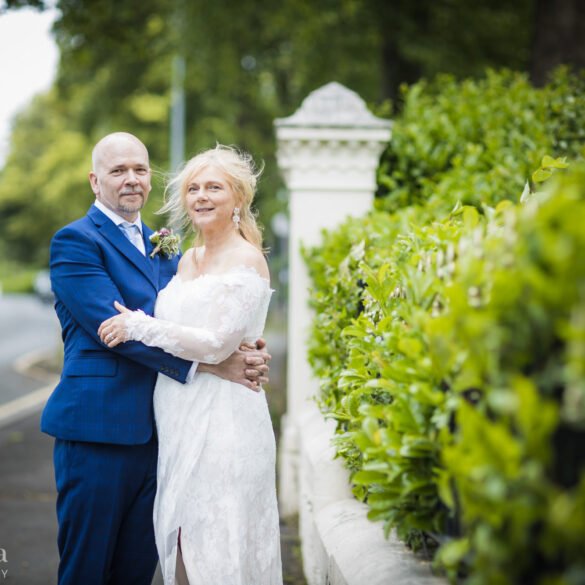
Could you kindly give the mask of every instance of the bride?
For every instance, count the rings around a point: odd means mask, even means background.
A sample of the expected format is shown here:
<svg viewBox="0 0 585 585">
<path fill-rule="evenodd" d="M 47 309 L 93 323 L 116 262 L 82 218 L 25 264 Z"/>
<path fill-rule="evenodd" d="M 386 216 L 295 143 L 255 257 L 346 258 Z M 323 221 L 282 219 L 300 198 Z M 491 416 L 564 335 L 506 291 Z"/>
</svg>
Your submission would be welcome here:
<svg viewBox="0 0 585 585">
<path fill-rule="evenodd" d="M 282 585 L 277 499 L 275 489 L 275 440 L 264 392 L 259 386 L 254 391 L 208 373 L 196 373 L 192 382 L 185 386 L 159 373 L 153 398 L 159 445 L 156 497 L 154 511 L 156 541 L 165 585 Z M 163 210 L 171 212 L 173 220 L 191 223 L 197 233 L 196 245 L 182 256 L 176 275 L 158 295 L 154 318 L 116 304 L 120 314 L 103 322 L 98 333 L 109 348 L 133 339 L 183 358 L 204 363 L 220 363 L 245 341 L 253 342 L 261 336 L 270 298 L 269 272 L 261 247 L 261 235 L 250 208 L 255 191 L 257 175 L 250 157 L 222 145 L 193 157 L 170 185 L 171 196 Z"/>
</svg>

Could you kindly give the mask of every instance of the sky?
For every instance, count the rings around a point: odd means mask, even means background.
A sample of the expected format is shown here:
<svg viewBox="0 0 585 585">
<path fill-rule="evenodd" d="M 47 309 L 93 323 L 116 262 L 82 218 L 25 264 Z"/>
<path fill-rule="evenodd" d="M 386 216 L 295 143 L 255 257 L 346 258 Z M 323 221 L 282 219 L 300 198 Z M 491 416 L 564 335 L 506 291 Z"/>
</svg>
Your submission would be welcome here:
<svg viewBox="0 0 585 585">
<path fill-rule="evenodd" d="M 27 105 L 34 95 L 49 88 L 55 75 L 58 59 L 58 49 L 50 33 L 51 26 L 56 17 L 56 10 L 41 12 L 30 9 L 19 9 L 0 14 L 0 169 L 3 165 L 9 149 L 10 125 L 12 117 Z M 0 9 L 5 4 L 0 0 Z"/>
</svg>

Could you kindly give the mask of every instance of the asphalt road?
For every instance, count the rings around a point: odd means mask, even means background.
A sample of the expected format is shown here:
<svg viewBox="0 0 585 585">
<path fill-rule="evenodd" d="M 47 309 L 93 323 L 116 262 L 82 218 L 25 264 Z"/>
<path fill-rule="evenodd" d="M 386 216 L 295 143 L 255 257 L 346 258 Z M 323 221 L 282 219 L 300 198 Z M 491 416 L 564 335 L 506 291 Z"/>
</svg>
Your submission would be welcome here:
<svg viewBox="0 0 585 585">
<path fill-rule="evenodd" d="M 43 303 L 32 295 L 0 295 L 0 405 L 18 398 L 43 386 L 45 382 L 26 376 L 22 376 L 14 370 L 14 362 L 20 357 L 33 351 L 50 350 L 56 351 L 60 344 L 60 330 L 58 320 L 51 305 Z"/>
</svg>

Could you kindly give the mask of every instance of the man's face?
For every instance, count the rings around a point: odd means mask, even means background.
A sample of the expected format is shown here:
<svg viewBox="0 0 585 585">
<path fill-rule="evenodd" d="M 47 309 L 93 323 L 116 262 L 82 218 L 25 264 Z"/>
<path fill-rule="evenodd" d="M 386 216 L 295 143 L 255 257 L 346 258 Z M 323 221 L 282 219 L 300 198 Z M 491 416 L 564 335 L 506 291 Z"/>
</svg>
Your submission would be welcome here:
<svg viewBox="0 0 585 585">
<path fill-rule="evenodd" d="M 96 157 L 93 170 L 89 176 L 92 189 L 98 200 L 108 208 L 129 221 L 135 221 L 139 210 L 145 205 L 152 187 L 148 154 L 143 144 L 124 138 L 119 138 L 109 142 L 101 148 Z"/>
</svg>

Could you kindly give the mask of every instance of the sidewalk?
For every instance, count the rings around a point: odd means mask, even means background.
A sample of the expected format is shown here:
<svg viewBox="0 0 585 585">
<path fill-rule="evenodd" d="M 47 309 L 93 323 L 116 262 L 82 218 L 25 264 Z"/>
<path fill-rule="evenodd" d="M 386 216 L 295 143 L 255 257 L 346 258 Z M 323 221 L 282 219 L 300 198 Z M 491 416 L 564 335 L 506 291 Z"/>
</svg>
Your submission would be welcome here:
<svg viewBox="0 0 585 585">
<path fill-rule="evenodd" d="M 56 494 L 54 484 L 52 462 L 52 439 L 39 431 L 39 412 L 0 430 L 0 467 L 2 479 L 0 486 L 0 547 L 6 551 L 6 561 L 1 568 L 7 570 L 6 578 L 0 573 L 0 583 L 13 583 L 17 585 L 49 585 L 56 582 L 58 559 L 56 543 L 57 529 L 55 513 Z"/>
</svg>

